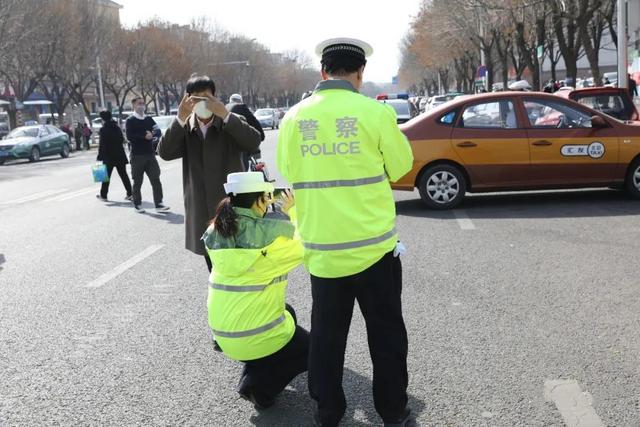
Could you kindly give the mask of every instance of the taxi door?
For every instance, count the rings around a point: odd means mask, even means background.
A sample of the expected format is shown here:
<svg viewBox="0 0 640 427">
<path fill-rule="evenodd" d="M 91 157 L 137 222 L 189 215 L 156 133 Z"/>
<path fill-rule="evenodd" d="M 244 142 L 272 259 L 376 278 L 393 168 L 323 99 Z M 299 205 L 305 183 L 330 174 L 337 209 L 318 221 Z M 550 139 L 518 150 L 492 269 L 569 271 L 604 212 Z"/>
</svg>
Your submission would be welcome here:
<svg viewBox="0 0 640 427">
<path fill-rule="evenodd" d="M 471 178 L 473 188 L 477 189 L 482 188 L 519 187 L 528 181 L 530 164 L 528 140 L 521 118 L 518 118 L 514 104 L 515 100 L 511 98 L 492 98 L 465 105 L 455 128 L 452 133 L 452 147 L 462 160 Z"/>
<path fill-rule="evenodd" d="M 591 113 L 561 99 L 555 100 L 533 96 L 524 99 L 524 106 L 529 124 L 527 131 L 530 146 L 532 174 L 532 184 L 539 186 L 606 185 L 612 183 L 618 162 L 619 152 L 619 142 L 616 130 L 612 127 L 600 128 L 591 126 Z"/>
</svg>

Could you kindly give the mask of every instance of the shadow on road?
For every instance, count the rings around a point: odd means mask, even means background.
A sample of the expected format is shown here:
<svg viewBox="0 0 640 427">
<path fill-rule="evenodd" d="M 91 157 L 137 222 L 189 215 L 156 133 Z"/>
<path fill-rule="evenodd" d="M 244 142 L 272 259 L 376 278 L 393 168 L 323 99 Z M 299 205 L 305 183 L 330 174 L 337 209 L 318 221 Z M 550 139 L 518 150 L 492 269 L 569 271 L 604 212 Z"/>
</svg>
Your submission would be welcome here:
<svg viewBox="0 0 640 427">
<path fill-rule="evenodd" d="M 143 203 L 142 206 L 146 211 L 145 215 L 159 220 L 163 220 L 170 224 L 184 224 L 184 215 L 171 212 L 159 213 L 154 212 L 154 205 L 150 203 Z M 127 201 L 125 202 L 120 202 L 110 201 L 105 203 L 105 207 L 116 208 L 125 208 L 130 209 L 133 213 L 133 204 Z"/>
<path fill-rule="evenodd" d="M 313 426 L 313 410 L 315 403 L 308 394 L 307 381 L 307 375 L 303 374 L 297 377 L 278 398 L 275 405 L 267 410 L 259 412 L 251 417 L 250 422 L 256 426 Z M 375 425 L 380 425 L 382 421 L 373 406 L 372 395 L 372 383 L 370 378 L 361 375 L 345 367 L 344 372 L 343 385 L 347 401 L 347 409 L 340 425 L 361 427 Z M 424 402 L 409 394 L 409 404 L 413 417 L 417 418 L 425 407 Z M 355 420 L 356 412 L 359 420 Z M 366 421 L 362 421 L 363 415 Z"/>
<path fill-rule="evenodd" d="M 570 191 L 535 193 L 477 194 L 468 196 L 459 208 L 464 209 L 469 218 L 473 219 L 546 218 L 585 218 L 635 215 L 640 214 L 640 201 L 634 199 L 623 191 L 609 190 L 583 190 L 581 191 Z M 398 215 L 450 220 L 455 219 L 450 211 L 436 211 L 428 209 L 419 199 L 398 201 L 396 205 Z"/>
<path fill-rule="evenodd" d="M 0 254 L 0 273 L 3 269 L 2 264 L 4 264 L 6 260 L 5 256 L 2 254 Z"/>
</svg>

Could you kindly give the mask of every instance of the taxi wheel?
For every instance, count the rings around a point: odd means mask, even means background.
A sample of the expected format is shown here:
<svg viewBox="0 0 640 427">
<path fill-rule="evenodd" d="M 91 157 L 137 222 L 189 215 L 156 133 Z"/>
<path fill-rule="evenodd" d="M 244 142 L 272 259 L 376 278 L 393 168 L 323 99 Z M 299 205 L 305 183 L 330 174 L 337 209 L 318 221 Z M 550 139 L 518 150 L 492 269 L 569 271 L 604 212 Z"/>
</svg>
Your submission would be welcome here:
<svg viewBox="0 0 640 427">
<path fill-rule="evenodd" d="M 69 157 L 70 149 L 68 145 L 68 144 L 65 143 L 63 146 L 62 150 L 60 154 L 62 158 L 67 158 Z"/>
<path fill-rule="evenodd" d="M 465 196 L 467 185 L 464 175 L 457 167 L 447 164 L 440 164 L 429 167 L 420 177 L 418 189 L 422 200 L 429 208 L 439 210 L 451 209 L 459 205 Z"/>
<path fill-rule="evenodd" d="M 38 162 L 40 159 L 40 151 L 38 147 L 33 147 L 31 151 L 31 153 L 29 159 L 30 162 Z"/>
<path fill-rule="evenodd" d="M 629 193 L 636 198 L 640 198 L 640 157 L 633 162 L 629 168 L 627 175 L 626 182 L 626 186 Z"/>
</svg>

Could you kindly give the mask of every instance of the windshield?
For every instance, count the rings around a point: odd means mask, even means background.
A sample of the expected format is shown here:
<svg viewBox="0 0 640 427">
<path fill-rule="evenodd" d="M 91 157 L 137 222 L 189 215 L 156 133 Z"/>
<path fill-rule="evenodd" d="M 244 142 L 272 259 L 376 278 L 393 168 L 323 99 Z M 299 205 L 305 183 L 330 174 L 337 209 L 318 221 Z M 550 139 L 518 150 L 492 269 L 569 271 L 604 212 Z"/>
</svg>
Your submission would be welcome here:
<svg viewBox="0 0 640 427">
<path fill-rule="evenodd" d="M 271 109 L 260 109 L 256 111 L 255 116 L 271 116 L 273 113 Z"/>
<path fill-rule="evenodd" d="M 38 135 L 38 129 L 36 128 L 17 128 L 12 131 L 7 135 L 7 139 L 17 138 L 22 137 L 37 137 Z"/>
<path fill-rule="evenodd" d="M 392 106 L 395 110 L 398 116 L 408 116 L 410 115 L 409 104 L 407 101 L 401 100 L 389 100 L 385 102 Z"/>
</svg>

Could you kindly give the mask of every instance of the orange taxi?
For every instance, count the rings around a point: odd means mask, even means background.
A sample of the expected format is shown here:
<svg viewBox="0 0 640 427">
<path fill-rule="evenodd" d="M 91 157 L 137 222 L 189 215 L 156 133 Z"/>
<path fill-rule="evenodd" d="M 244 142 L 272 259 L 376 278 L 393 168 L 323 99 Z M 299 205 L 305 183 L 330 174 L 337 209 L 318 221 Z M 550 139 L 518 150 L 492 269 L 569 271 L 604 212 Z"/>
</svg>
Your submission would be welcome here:
<svg viewBox="0 0 640 427">
<path fill-rule="evenodd" d="M 622 122 L 578 103 L 549 94 L 533 92 L 500 92 L 460 97 L 425 113 L 400 126 L 412 146 L 415 161 L 412 170 L 392 186 L 396 190 L 419 190 L 421 198 L 428 207 L 435 209 L 448 209 L 459 205 L 467 193 L 502 191 L 596 187 L 615 187 L 624 188 L 635 197 L 640 198 L 640 122 Z"/>
</svg>

